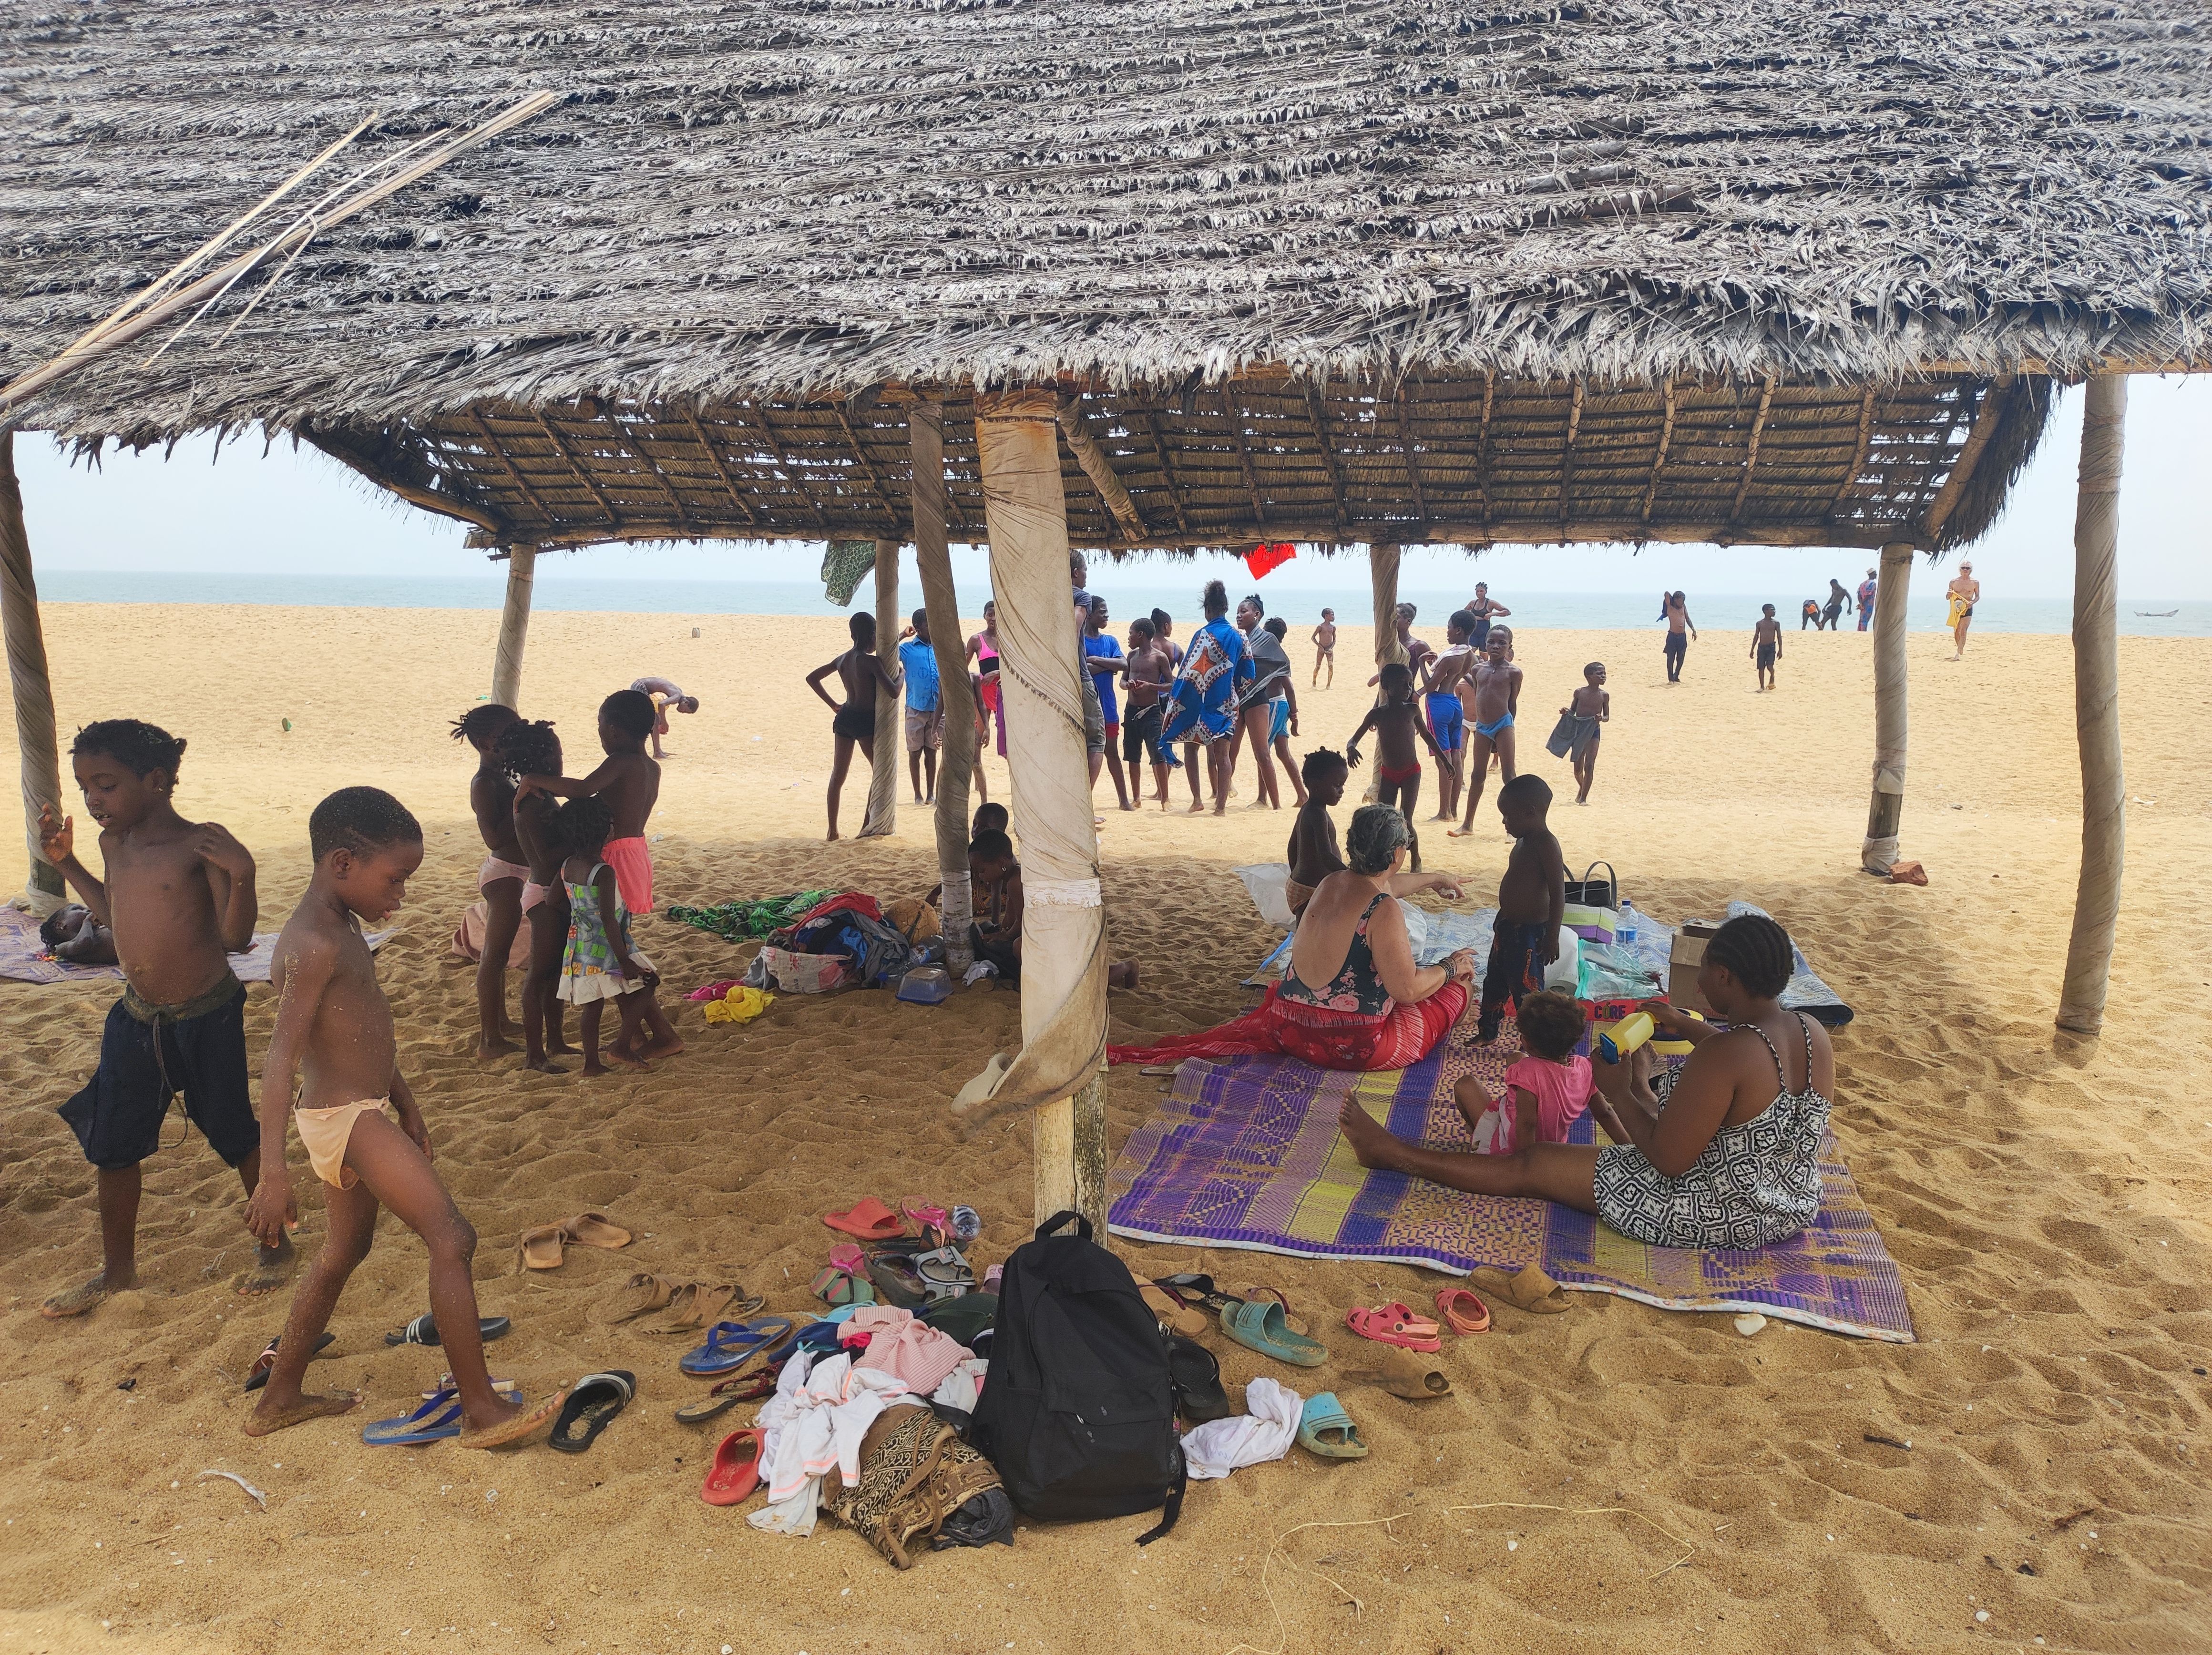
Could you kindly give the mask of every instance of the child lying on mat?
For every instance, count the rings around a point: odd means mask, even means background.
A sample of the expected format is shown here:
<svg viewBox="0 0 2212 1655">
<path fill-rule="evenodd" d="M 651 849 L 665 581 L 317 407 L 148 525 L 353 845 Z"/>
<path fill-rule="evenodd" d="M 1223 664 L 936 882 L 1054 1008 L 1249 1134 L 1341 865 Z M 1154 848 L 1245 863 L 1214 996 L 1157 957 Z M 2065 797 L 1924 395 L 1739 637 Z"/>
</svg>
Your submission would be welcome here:
<svg viewBox="0 0 2212 1655">
<path fill-rule="evenodd" d="M 1493 1096 L 1475 1075 L 1465 1076 L 1454 1087 L 1454 1101 L 1472 1131 L 1478 1153 L 1511 1155 L 1522 1144 L 1566 1143 L 1573 1124 L 1589 1111 L 1597 1092 L 1590 1059 L 1574 1054 L 1587 1022 L 1580 1005 L 1570 997 L 1552 991 L 1527 995 L 1519 1004 L 1517 1020 L 1524 1055 L 1506 1070 L 1503 1096 Z"/>
<path fill-rule="evenodd" d="M 40 924 L 39 931 L 42 943 L 57 961 L 83 965 L 113 965 L 118 963 L 112 931 L 100 924 L 85 906 L 70 902 L 57 911 Z"/>
</svg>

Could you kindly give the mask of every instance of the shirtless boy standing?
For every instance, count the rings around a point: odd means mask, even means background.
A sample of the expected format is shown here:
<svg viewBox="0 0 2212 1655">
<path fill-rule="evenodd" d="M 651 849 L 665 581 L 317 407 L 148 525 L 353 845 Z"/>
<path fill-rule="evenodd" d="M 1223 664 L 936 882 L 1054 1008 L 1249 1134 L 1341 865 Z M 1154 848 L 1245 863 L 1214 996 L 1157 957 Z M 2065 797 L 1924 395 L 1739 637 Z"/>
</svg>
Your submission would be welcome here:
<svg viewBox="0 0 2212 1655">
<path fill-rule="evenodd" d="M 1300 918 L 1321 881 L 1346 867 L 1330 809 L 1340 802 L 1350 774 L 1346 757 L 1323 747 L 1307 754 L 1301 769 L 1308 796 L 1297 814 L 1287 846 L 1288 881 L 1285 895 L 1293 916 Z"/>
<path fill-rule="evenodd" d="M 1333 609 L 1325 607 L 1322 611 L 1322 620 L 1312 631 L 1311 640 L 1317 651 L 1311 684 L 1316 687 L 1321 685 L 1323 665 L 1328 668 L 1329 687 L 1333 687 L 1334 670 L 1334 654 L 1337 636 L 1337 627 Z"/>
<path fill-rule="evenodd" d="M 1587 805 L 1604 724 L 1609 721 L 1609 693 L 1605 687 L 1608 676 L 1602 662 L 1591 662 L 1585 666 L 1585 683 L 1573 692 L 1569 704 L 1561 709 L 1563 724 L 1556 730 L 1547 748 L 1556 755 L 1569 757 L 1578 789 L 1576 804 Z"/>
<path fill-rule="evenodd" d="M 1762 604 L 1762 616 L 1754 627 L 1750 652 L 1755 662 L 1759 692 L 1763 693 L 1773 688 L 1776 682 L 1776 666 L 1782 646 L 1782 632 L 1773 603 Z"/>
<path fill-rule="evenodd" d="M 498 740 L 520 718 L 514 708 L 492 702 L 472 707 L 451 724 L 452 739 L 466 742 L 480 757 L 470 785 L 470 803 L 487 855 L 477 873 L 478 888 L 487 906 L 485 932 L 475 981 L 479 1021 L 477 1058 L 485 1060 L 513 1052 L 504 997 L 511 950 L 522 925 L 522 892 L 531 873 L 514 821 L 515 784 L 495 755 Z"/>
<path fill-rule="evenodd" d="M 1469 611 L 1456 611 L 1449 618 L 1447 648 L 1427 659 L 1424 708 L 1439 747 L 1456 758 L 1466 744 L 1462 686 L 1479 659 L 1471 642 L 1476 620 Z M 1439 778 L 1440 809 L 1435 819 L 1449 821 L 1455 817 L 1458 801 L 1459 776 L 1449 771 Z"/>
<path fill-rule="evenodd" d="M 1409 828 L 1409 867 L 1417 873 L 1422 866 L 1418 833 L 1412 826 L 1418 803 L 1421 772 L 1414 742 L 1416 735 L 1437 759 L 1440 771 L 1449 769 L 1454 761 L 1440 749 L 1413 703 L 1413 674 L 1406 665 L 1391 662 L 1377 676 L 1387 700 L 1370 711 L 1347 746 L 1345 758 L 1348 766 L 1356 768 L 1361 761 L 1358 742 L 1370 728 L 1377 731 L 1377 803 L 1396 807 L 1406 818 Z"/>
<path fill-rule="evenodd" d="M 1485 652 L 1470 677 L 1462 680 L 1461 693 L 1472 728 L 1468 739 L 1465 803 L 1462 823 L 1451 836 L 1470 835 L 1493 752 L 1499 761 L 1503 782 L 1510 785 L 1516 774 L 1514 723 L 1524 673 L 1511 659 L 1512 635 L 1510 628 L 1493 625 L 1488 635 Z"/>
<path fill-rule="evenodd" d="M 1123 757 L 1127 767 L 1131 795 L 1141 800 L 1141 765 L 1149 760 L 1156 785 L 1156 801 L 1164 811 L 1169 808 L 1168 780 L 1170 767 L 1159 748 L 1165 693 L 1174 676 L 1174 663 L 1159 639 L 1154 621 L 1141 616 L 1131 622 L 1122 675 L 1127 695 L 1122 729 Z"/>
<path fill-rule="evenodd" d="M 1527 773 L 1504 784 L 1496 801 L 1506 829 L 1516 840 L 1499 887 L 1498 912 L 1482 990 L 1476 1044 L 1487 1045 L 1498 1038 L 1506 1003 L 1517 1006 L 1522 996 L 1542 991 L 1545 969 L 1557 959 L 1565 903 L 1564 852 L 1547 821 L 1552 791 L 1540 777 Z"/>
<path fill-rule="evenodd" d="M 263 1070 L 259 1165 L 265 1169 L 247 1205 L 246 1226 L 267 1244 L 281 1240 L 297 1211 L 284 1159 L 295 1071 L 302 1078 L 296 1112 L 302 1145 L 325 1190 L 329 1235 L 295 1297 L 264 1392 L 244 1427 L 250 1437 L 350 1410 L 360 1398 L 352 1393 L 302 1394 L 304 1371 L 348 1278 L 369 1253 L 380 1207 L 387 1207 L 423 1240 L 430 1254 L 429 1300 L 458 1392 L 461 1446 L 493 1447 L 519 1441 L 552 1419 L 565 1397 L 558 1390 L 531 1408 L 496 1394 L 483 1358 L 471 1267 L 477 1237 L 432 1167 L 427 1128 L 397 1062 L 393 1019 L 359 926 L 395 912 L 424 854 L 420 825 L 394 797 L 372 787 L 349 787 L 328 797 L 312 813 L 308 828 L 315 866 L 309 887 L 279 937 L 270 979 L 277 992 L 276 1019 Z"/>
<path fill-rule="evenodd" d="M 100 825 L 104 878 L 93 876 L 74 855 L 74 818 L 40 809 L 40 852 L 76 891 L 97 923 L 110 927 L 127 988 L 106 1017 L 98 1064 L 88 1083 L 59 1110 L 96 1170 L 103 1265 L 90 1279 L 48 1298 L 40 1312 L 50 1319 L 82 1315 L 110 1294 L 136 1287 L 135 1243 L 143 1161 L 155 1153 L 173 1094 L 183 1091 L 185 1113 L 252 1194 L 259 1173 L 258 1132 L 251 1106 L 243 1016 L 246 997 L 227 958 L 250 947 L 258 910 L 255 864 L 250 852 L 222 826 L 183 820 L 172 803 L 185 742 L 138 719 L 95 721 L 78 731 L 71 749 L 72 767 L 89 815 Z M 239 1291 L 255 1295 L 280 1287 L 292 1265 L 293 1246 L 280 1230 L 262 1247 Z"/>
<path fill-rule="evenodd" d="M 859 611 L 848 622 L 854 646 L 807 676 L 806 685 L 833 711 L 834 757 L 827 792 L 828 842 L 839 840 L 838 815 L 842 786 L 848 771 L 855 743 L 865 744 L 872 767 L 878 692 L 896 693 L 898 688 L 878 654 L 876 624 L 872 615 Z M 846 694 L 841 705 L 823 688 L 823 680 L 836 673 Z M 642 911 L 629 904 L 633 913 Z"/>
</svg>

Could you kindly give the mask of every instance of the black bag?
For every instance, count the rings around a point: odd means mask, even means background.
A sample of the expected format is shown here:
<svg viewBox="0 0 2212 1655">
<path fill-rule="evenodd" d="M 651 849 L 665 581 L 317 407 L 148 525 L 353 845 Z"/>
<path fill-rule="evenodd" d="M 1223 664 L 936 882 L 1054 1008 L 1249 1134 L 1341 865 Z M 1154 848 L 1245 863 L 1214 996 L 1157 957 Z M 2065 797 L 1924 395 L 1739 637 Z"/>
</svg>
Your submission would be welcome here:
<svg viewBox="0 0 2212 1655">
<path fill-rule="evenodd" d="M 1015 1506 L 1030 1516 L 1048 1520 L 1095 1520 L 1165 1507 L 1161 1523 L 1137 1540 L 1143 1545 L 1173 1529 L 1187 1484 L 1187 1469 L 1174 1422 L 1174 1397 L 1165 1343 L 1126 1265 L 1092 1240 L 1091 1224 L 1075 1212 L 1063 1211 L 1036 1230 L 1036 1239 L 1016 1250 L 1004 1267 L 988 1379 L 975 1412 L 970 1440 L 994 1462 Z M 1077 1235 L 1055 1234 L 1073 1222 Z"/>
<path fill-rule="evenodd" d="M 1616 910 L 1620 907 L 1617 877 L 1612 866 L 1608 862 L 1594 862 L 1587 867 L 1582 880 L 1567 879 L 1565 882 L 1565 902 Z M 1597 866 L 1606 866 L 1608 877 L 1602 882 L 1590 877 Z"/>
</svg>

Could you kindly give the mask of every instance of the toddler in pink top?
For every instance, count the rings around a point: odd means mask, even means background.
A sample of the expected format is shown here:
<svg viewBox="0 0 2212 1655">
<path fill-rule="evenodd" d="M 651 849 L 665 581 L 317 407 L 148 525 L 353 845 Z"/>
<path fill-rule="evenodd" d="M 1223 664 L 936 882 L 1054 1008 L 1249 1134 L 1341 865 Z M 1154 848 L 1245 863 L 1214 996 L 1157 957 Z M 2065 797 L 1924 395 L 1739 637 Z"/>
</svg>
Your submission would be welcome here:
<svg viewBox="0 0 2212 1655">
<path fill-rule="evenodd" d="M 1504 1094 L 1495 1098 L 1474 1075 L 1465 1076 L 1455 1086 L 1455 1102 L 1473 1131 L 1477 1152 L 1506 1155 L 1529 1143 L 1566 1142 L 1573 1123 L 1587 1112 L 1596 1088 L 1589 1059 L 1573 1054 L 1586 1026 L 1581 1005 L 1566 995 L 1547 991 L 1526 996 L 1516 1014 L 1524 1054 L 1506 1070 Z"/>
</svg>

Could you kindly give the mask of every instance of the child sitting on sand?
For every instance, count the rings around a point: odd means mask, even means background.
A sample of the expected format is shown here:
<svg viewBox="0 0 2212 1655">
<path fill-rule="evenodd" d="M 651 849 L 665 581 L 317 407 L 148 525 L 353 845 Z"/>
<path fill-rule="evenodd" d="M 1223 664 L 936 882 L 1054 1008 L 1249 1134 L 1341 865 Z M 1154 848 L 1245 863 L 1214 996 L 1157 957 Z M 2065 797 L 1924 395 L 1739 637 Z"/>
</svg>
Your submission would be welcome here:
<svg viewBox="0 0 2212 1655">
<path fill-rule="evenodd" d="M 1001 979 L 1018 985 L 1021 978 L 1023 922 L 1025 906 L 1020 865 L 1014 855 L 1012 842 L 1004 831 L 994 828 L 980 831 L 970 844 L 969 857 L 975 919 L 971 928 L 971 940 L 977 961 L 989 962 Z M 1133 961 L 1111 962 L 1107 976 L 1109 987 L 1134 988 L 1139 971 Z"/>
<path fill-rule="evenodd" d="M 1396 807 L 1413 828 L 1420 786 L 1421 770 L 1414 742 L 1416 735 L 1437 759 L 1440 770 L 1450 767 L 1452 761 L 1440 749 L 1413 702 L 1413 673 L 1406 664 L 1393 662 L 1382 667 L 1377 677 L 1387 700 L 1370 711 L 1346 747 L 1346 763 L 1354 769 L 1362 762 L 1358 742 L 1370 728 L 1377 731 L 1377 803 Z M 1410 870 L 1419 872 L 1422 865 L 1417 829 L 1408 845 Z"/>
<path fill-rule="evenodd" d="M 118 963 L 112 931 L 95 919 L 88 907 L 72 902 L 64 906 L 40 924 L 39 931 L 42 943 L 56 961 L 82 965 L 112 965 Z"/>
<path fill-rule="evenodd" d="M 471 1268 L 477 1236 L 432 1167 L 428 1133 L 410 1088 L 398 1070 L 393 1018 L 360 928 L 396 912 L 424 854 L 417 821 L 391 794 L 366 786 L 343 789 L 318 804 L 308 822 L 314 870 L 308 888 L 279 937 L 270 979 L 277 994 L 276 1021 L 264 1065 L 258 1179 L 246 1209 L 246 1228 L 270 1247 L 281 1243 L 297 1211 L 285 1163 L 286 1118 L 295 1113 L 312 1169 L 325 1185 L 328 1237 L 295 1297 L 263 1394 L 243 1428 L 250 1437 L 349 1411 L 361 1400 L 356 1393 L 303 1394 L 304 1371 L 350 1274 L 369 1254 L 380 1209 L 388 1208 L 423 1240 L 430 1254 L 429 1298 L 464 1420 L 460 1445 L 488 1448 L 519 1442 L 553 1418 L 564 1399 L 559 1390 L 531 1408 L 496 1394 L 483 1357 Z M 302 1082 L 294 1110 L 294 1072 Z"/>
<path fill-rule="evenodd" d="M 598 734 L 606 759 L 581 781 L 538 773 L 523 778 L 516 788 L 517 800 L 535 791 L 572 800 L 586 797 L 603 797 L 611 813 L 611 835 L 604 846 L 604 858 L 615 873 L 623 902 L 631 914 L 651 913 L 654 897 L 653 873 L 645 830 L 658 797 L 662 772 L 643 749 L 655 718 L 650 698 L 637 690 L 621 690 L 606 696 L 598 712 Z"/>
<path fill-rule="evenodd" d="M 604 799 L 590 796 L 572 800 L 560 810 L 555 832 L 565 858 L 561 871 L 571 915 L 557 993 L 562 1002 L 579 1007 L 580 1035 L 586 1076 L 608 1072 L 600 1058 L 599 1033 L 605 1001 L 617 1001 L 621 1029 L 605 1055 L 624 1066 L 646 1070 L 652 1058 L 674 1055 L 684 1049 L 653 997 L 659 980 L 649 960 L 633 949 L 629 913 L 620 891 L 620 882 L 605 858 L 612 814 Z M 653 1037 L 650 1045 L 641 1036 L 649 1025 Z"/>
<path fill-rule="evenodd" d="M 77 892 L 94 920 L 111 928 L 127 988 L 108 1013 L 94 1076 L 60 1110 L 96 1172 L 103 1263 L 98 1274 L 45 1300 L 40 1312 L 50 1319 L 82 1315 L 110 1294 L 136 1287 L 135 1246 L 143 1161 L 154 1155 L 173 1096 L 182 1090 L 186 1116 L 252 1194 L 260 1172 L 258 1134 L 250 1100 L 243 1015 L 246 995 L 227 956 L 251 947 L 258 905 L 252 856 L 222 826 L 185 821 L 172 804 L 185 742 L 138 719 L 98 720 L 79 730 L 71 749 L 71 765 L 88 813 L 100 826 L 104 877 L 95 877 L 74 856 L 74 819 L 40 808 L 40 852 Z M 258 1294 L 281 1286 L 293 1258 L 290 1240 L 279 1234 L 264 1245 L 239 1290 Z"/>
<path fill-rule="evenodd" d="M 1310 751 L 1303 762 L 1302 777 L 1308 796 L 1299 810 L 1287 846 L 1288 878 L 1285 895 L 1294 918 L 1300 917 L 1322 880 L 1346 867 L 1330 809 L 1340 802 L 1350 773 L 1345 756 L 1326 748 Z"/>
<path fill-rule="evenodd" d="M 568 1071 L 550 1059 L 575 1053 L 564 1039 L 562 1003 L 556 992 L 571 915 L 560 870 L 563 858 L 554 828 L 560 807 L 552 795 L 541 790 L 517 798 L 513 806 L 514 832 L 528 865 L 528 879 L 522 889 L 520 906 L 532 934 L 530 962 L 522 994 L 526 1069 L 561 1075 Z M 563 762 L 561 745 L 550 720 L 514 722 L 499 737 L 496 750 L 501 763 L 514 779 L 532 774 L 558 774 Z"/>
<path fill-rule="evenodd" d="M 1587 1022 L 1580 1005 L 1569 995 L 1546 991 L 1531 993 L 1522 999 L 1516 1016 L 1524 1055 L 1506 1070 L 1504 1094 L 1494 1098 L 1474 1074 L 1464 1077 L 1454 1087 L 1454 1102 L 1471 1129 L 1478 1153 L 1510 1155 L 1522 1146 L 1539 1143 L 1565 1143 L 1573 1123 L 1589 1111 L 1596 1088 L 1590 1059 L 1574 1054 Z"/>
<path fill-rule="evenodd" d="M 1547 821 L 1552 791 L 1540 776 L 1524 773 L 1503 785 L 1496 799 L 1502 820 L 1516 842 L 1499 886 L 1498 911 L 1482 992 L 1476 1042 L 1486 1046 L 1498 1039 L 1506 1003 L 1517 1004 L 1543 990 L 1545 971 L 1558 957 L 1565 903 L 1565 868 L 1562 850 Z"/>
<path fill-rule="evenodd" d="M 974 813 L 971 822 L 971 839 L 994 831 L 1004 834 L 1010 832 L 1010 814 L 1006 805 L 986 802 L 979 805 Z"/>
<path fill-rule="evenodd" d="M 485 932 L 475 979 L 480 1029 L 475 1055 L 482 1061 L 512 1052 L 505 998 L 505 981 L 512 949 L 522 924 L 522 892 L 531 873 L 516 834 L 514 817 L 515 782 L 495 755 L 499 737 L 520 718 L 514 708 L 493 702 L 473 706 L 451 723 L 452 739 L 469 743 L 480 760 L 470 783 L 470 803 L 487 855 L 477 873 L 477 888 L 486 904 Z"/>
</svg>

